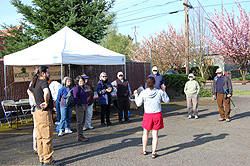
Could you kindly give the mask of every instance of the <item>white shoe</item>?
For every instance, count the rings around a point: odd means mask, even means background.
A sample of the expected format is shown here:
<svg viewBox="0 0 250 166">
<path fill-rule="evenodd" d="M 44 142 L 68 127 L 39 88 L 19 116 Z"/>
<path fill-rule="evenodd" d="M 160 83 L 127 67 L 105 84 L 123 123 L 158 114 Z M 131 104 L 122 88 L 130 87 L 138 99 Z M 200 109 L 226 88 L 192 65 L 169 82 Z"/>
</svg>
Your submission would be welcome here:
<svg viewBox="0 0 250 166">
<path fill-rule="evenodd" d="M 61 130 L 59 130 L 59 132 L 58 136 L 63 136 L 63 131 Z"/>
<path fill-rule="evenodd" d="M 68 128 L 65 128 L 65 133 L 72 133 L 73 131 Z"/>
<path fill-rule="evenodd" d="M 59 122 L 55 122 L 55 125 L 59 125 L 61 123 Z"/>
<path fill-rule="evenodd" d="M 191 119 L 192 116 L 190 115 L 189 114 L 188 119 Z"/>
<path fill-rule="evenodd" d="M 199 118 L 196 114 L 195 117 L 195 119 L 198 119 Z"/>
<path fill-rule="evenodd" d="M 94 129 L 94 127 L 90 126 L 89 125 L 88 129 Z"/>
<path fill-rule="evenodd" d="M 83 127 L 83 131 L 87 130 L 87 129 L 84 125 Z"/>
</svg>

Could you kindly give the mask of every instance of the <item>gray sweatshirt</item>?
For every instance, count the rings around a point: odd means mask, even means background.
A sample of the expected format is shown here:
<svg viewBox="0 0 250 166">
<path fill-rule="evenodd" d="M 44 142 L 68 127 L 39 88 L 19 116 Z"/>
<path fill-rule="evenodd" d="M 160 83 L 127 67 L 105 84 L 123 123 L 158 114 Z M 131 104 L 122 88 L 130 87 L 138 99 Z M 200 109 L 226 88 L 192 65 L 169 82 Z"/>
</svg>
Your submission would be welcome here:
<svg viewBox="0 0 250 166">
<path fill-rule="evenodd" d="M 168 96 L 166 92 L 164 92 L 161 90 L 155 88 L 151 90 L 148 88 L 144 90 L 139 94 L 141 95 L 136 94 L 135 97 L 135 101 L 137 106 L 141 106 L 144 101 L 144 109 L 145 113 L 156 113 L 161 112 L 161 101 L 163 101 L 165 103 L 169 103 L 170 101 Z"/>
<path fill-rule="evenodd" d="M 199 91 L 200 91 L 200 87 L 198 82 L 194 80 L 186 82 L 185 86 L 184 91 L 186 95 L 198 95 Z"/>
</svg>

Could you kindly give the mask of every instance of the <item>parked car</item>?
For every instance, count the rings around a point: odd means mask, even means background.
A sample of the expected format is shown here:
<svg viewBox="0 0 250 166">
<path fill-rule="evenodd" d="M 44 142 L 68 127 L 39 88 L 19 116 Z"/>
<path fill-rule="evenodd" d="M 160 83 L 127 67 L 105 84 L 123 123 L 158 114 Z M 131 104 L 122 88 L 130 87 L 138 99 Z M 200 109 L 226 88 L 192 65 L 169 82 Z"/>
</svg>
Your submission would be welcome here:
<svg viewBox="0 0 250 166">
<path fill-rule="evenodd" d="M 170 70 L 165 74 L 179 74 L 178 71 L 174 70 Z"/>
</svg>

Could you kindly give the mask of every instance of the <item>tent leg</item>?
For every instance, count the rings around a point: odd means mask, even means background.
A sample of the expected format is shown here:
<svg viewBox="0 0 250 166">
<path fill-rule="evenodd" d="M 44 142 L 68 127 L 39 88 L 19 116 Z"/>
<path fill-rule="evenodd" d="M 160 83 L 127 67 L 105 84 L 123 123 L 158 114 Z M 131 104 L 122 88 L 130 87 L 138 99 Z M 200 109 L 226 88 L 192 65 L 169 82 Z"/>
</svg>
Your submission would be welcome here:
<svg viewBox="0 0 250 166">
<path fill-rule="evenodd" d="M 61 83 L 62 85 L 63 77 L 63 64 L 61 62 Z"/>
<path fill-rule="evenodd" d="M 7 86 L 6 73 L 6 65 L 4 65 L 4 83 L 5 87 L 4 85 L 5 95 L 5 100 L 7 100 Z"/>
</svg>

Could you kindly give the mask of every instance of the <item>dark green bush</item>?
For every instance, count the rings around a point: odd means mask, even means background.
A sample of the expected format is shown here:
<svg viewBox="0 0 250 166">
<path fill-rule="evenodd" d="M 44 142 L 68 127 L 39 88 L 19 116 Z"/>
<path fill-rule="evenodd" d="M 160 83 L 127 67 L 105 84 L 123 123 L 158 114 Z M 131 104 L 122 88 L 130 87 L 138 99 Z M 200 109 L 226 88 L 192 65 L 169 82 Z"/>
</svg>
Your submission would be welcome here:
<svg viewBox="0 0 250 166">
<path fill-rule="evenodd" d="M 208 69 L 204 76 L 206 80 L 213 80 L 213 79 L 216 75 L 216 73 L 215 73 L 218 67 L 219 68 L 218 66 L 217 66 L 208 66 Z M 189 69 L 189 73 L 193 73 L 196 76 L 201 77 L 201 75 L 200 71 L 198 67 L 190 67 Z M 181 74 L 185 74 L 186 72 L 186 68 L 184 67 L 180 67 L 182 68 L 178 68 L 177 71 Z"/>
<path fill-rule="evenodd" d="M 187 75 L 185 74 L 172 74 L 168 75 L 166 73 L 163 77 L 165 81 L 165 83 L 167 87 L 167 91 L 170 93 L 172 92 L 173 92 L 174 90 L 175 94 L 169 94 L 171 97 L 180 96 L 180 95 L 185 93 L 184 92 L 185 83 L 189 80 Z M 201 97 L 210 97 L 211 95 L 211 90 L 207 89 L 203 89 L 201 85 L 207 80 L 204 79 L 196 76 L 195 79 L 199 84 L 201 88 L 199 95 Z M 173 90 L 170 92 L 169 90 L 170 87 Z"/>
</svg>

